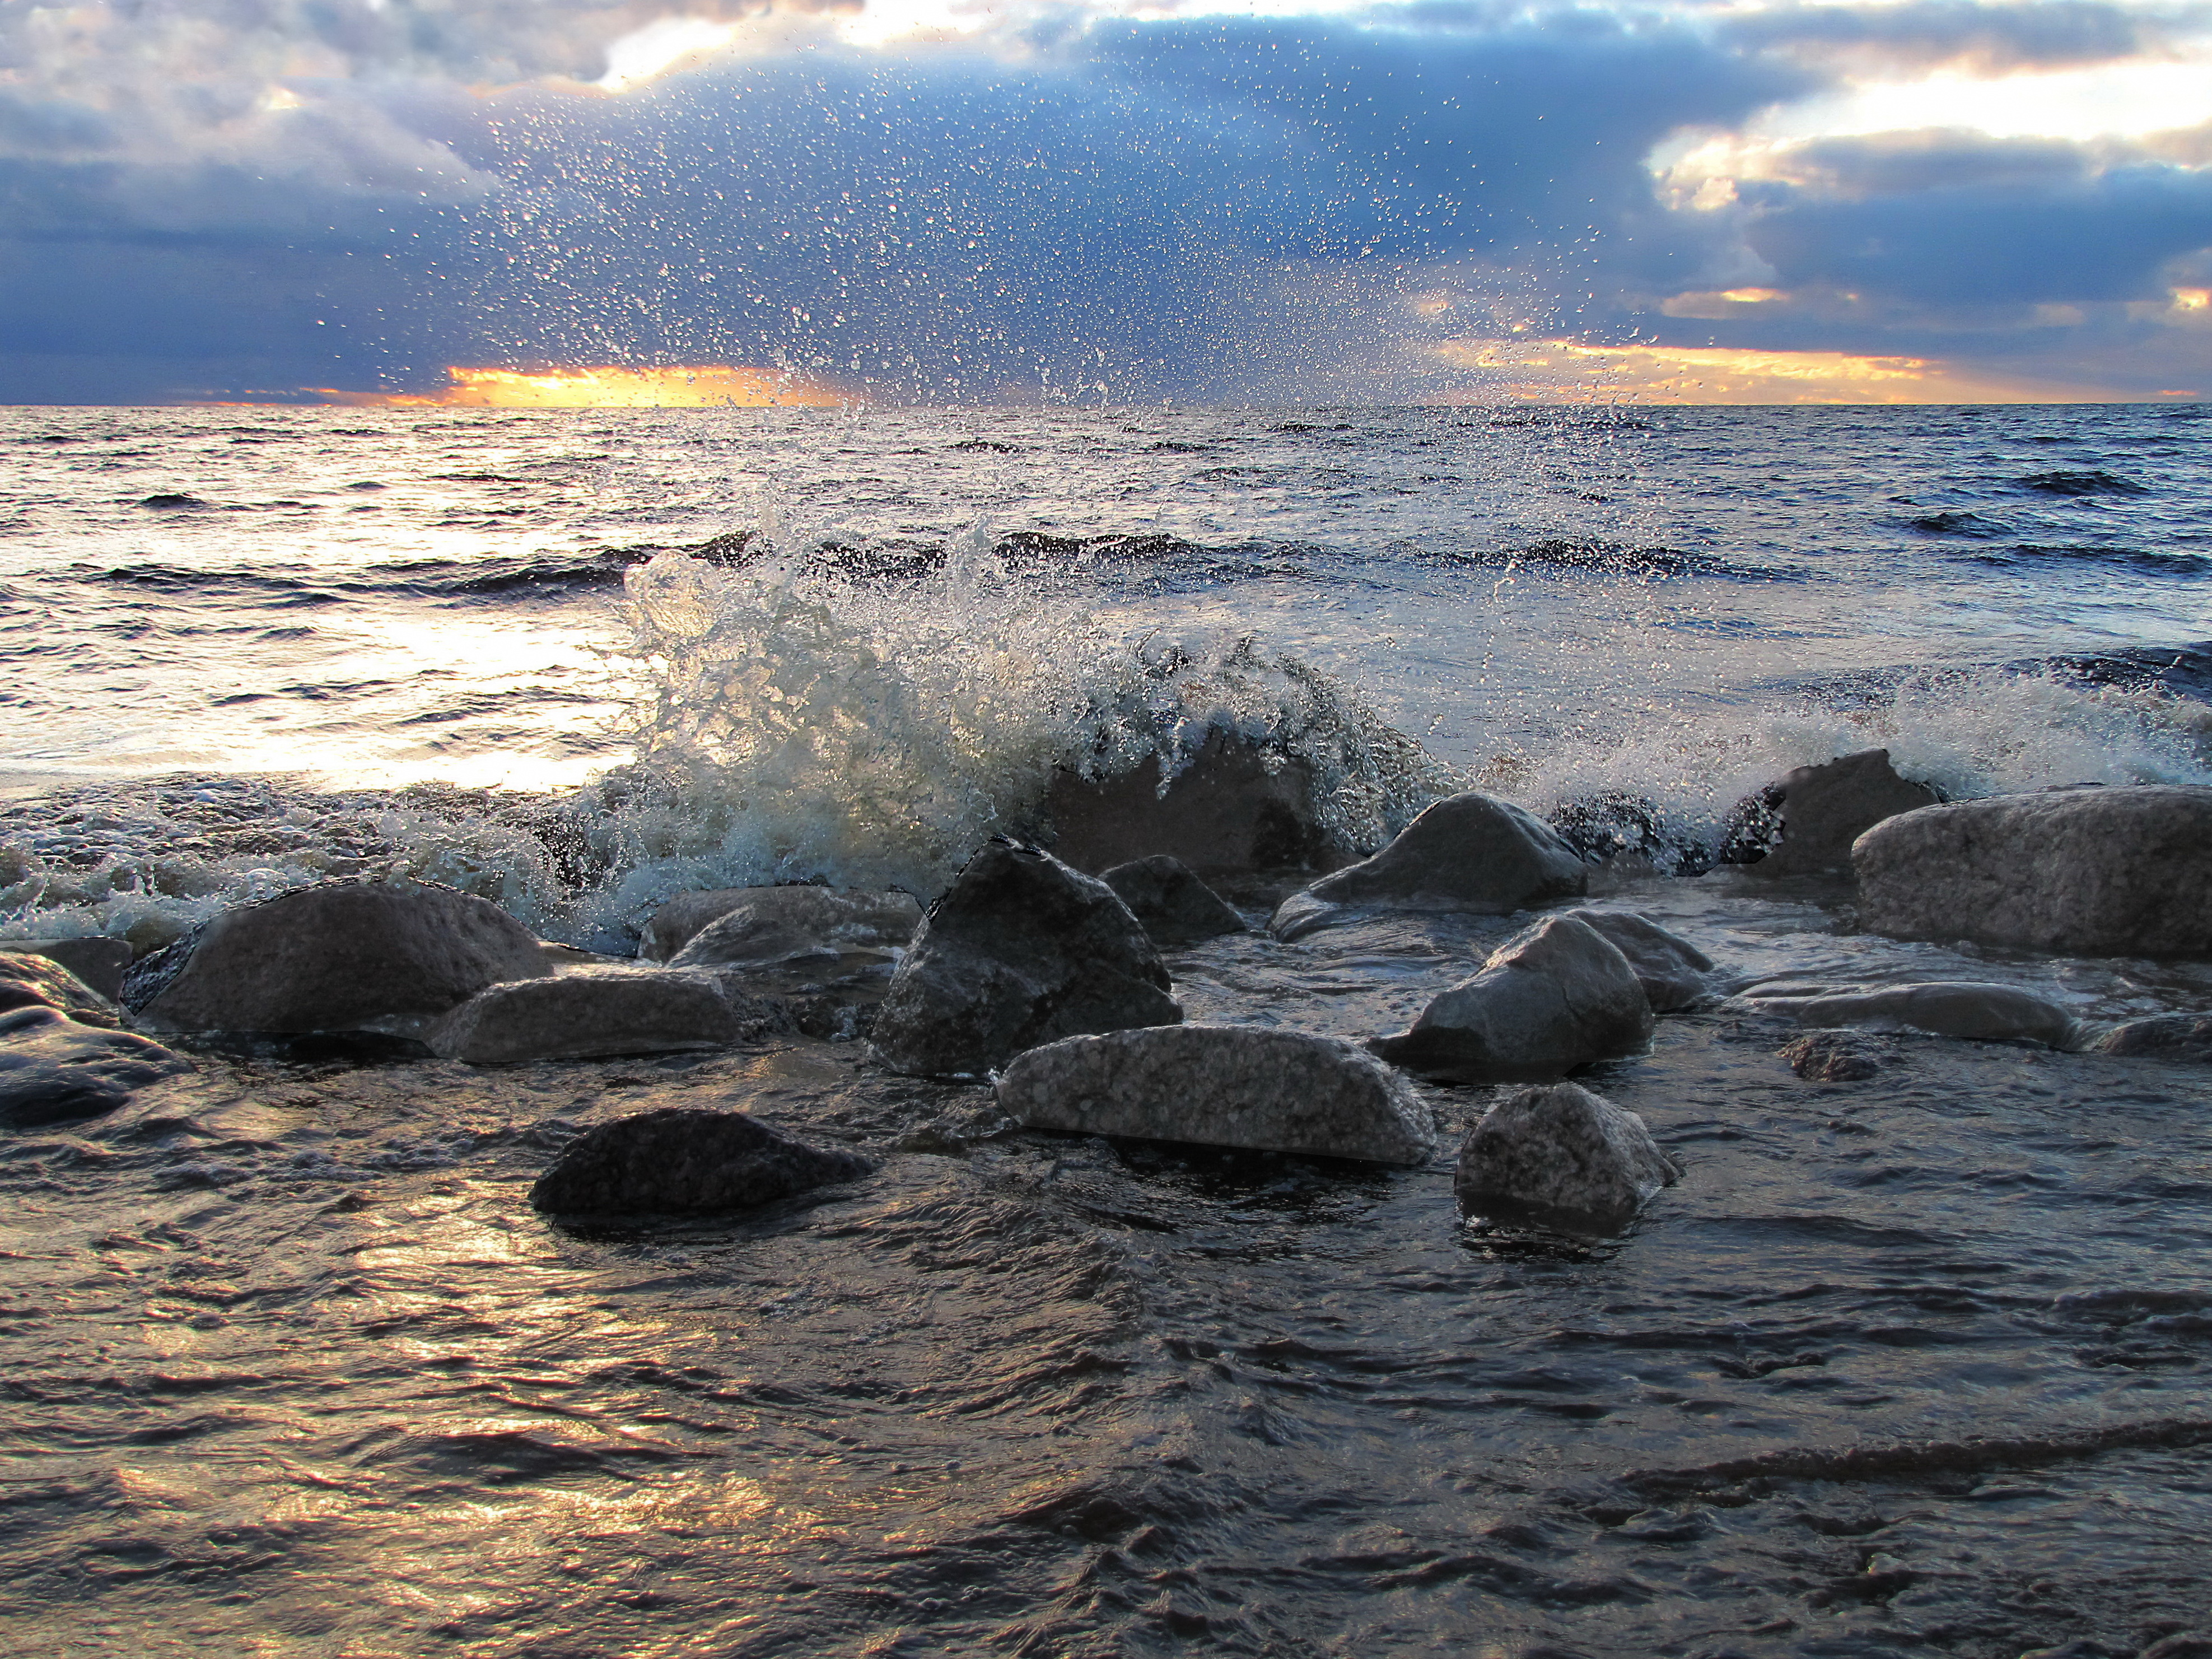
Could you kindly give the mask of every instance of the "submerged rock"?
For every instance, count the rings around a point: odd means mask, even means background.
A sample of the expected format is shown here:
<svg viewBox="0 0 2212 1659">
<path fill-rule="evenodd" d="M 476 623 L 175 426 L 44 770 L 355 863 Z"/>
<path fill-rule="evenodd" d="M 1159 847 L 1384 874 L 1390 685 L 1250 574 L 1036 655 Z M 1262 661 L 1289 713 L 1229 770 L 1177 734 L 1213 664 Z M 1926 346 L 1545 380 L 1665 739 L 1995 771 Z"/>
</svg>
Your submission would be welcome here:
<svg viewBox="0 0 2212 1659">
<path fill-rule="evenodd" d="M 1454 1190 L 1462 1212 L 1533 1220 L 1569 1231 L 1610 1233 L 1621 1231 L 1655 1194 L 1681 1178 L 1682 1169 L 1655 1143 L 1641 1117 L 1575 1084 L 1522 1089 L 1491 1108 L 1470 1131 L 1460 1152 Z"/>
<path fill-rule="evenodd" d="M 112 1028 L 120 1026 L 120 1012 L 110 1000 L 96 992 L 61 963 L 41 956 L 11 952 L 0 955 L 0 1012 L 21 1007 L 47 1006 L 82 1024 Z"/>
<path fill-rule="evenodd" d="M 1156 854 L 1170 855 L 1201 875 L 1241 874 L 1263 870 L 1333 870 L 1354 856 L 1335 842 L 1320 823 L 1308 769 L 1293 760 L 1267 754 L 1241 739 L 1216 732 L 1163 792 L 1157 768 L 1147 764 L 1103 780 L 1088 780 L 1066 770 L 1055 775 L 1041 808 L 1052 830 L 1051 851 L 1070 866 L 1091 873 Z"/>
<path fill-rule="evenodd" d="M 1547 918 L 1498 948 L 1475 976 L 1436 997 L 1408 1031 L 1373 1040 L 1368 1046 L 1384 1059 L 1415 1070 L 1472 1081 L 1523 1081 L 1554 1079 L 1584 1064 L 1638 1052 L 1655 1029 L 1650 1006 L 1635 973 L 1621 951 L 1585 922 L 1559 915 Z"/>
<path fill-rule="evenodd" d="M 852 1152 L 818 1149 L 792 1139 L 742 1114 L 666 1109 L 620 1119 L 595 1127 L 570 1145 L 531 1189 L 530 1201 L 538 1210 L 557 1214 L 716 1213 L 753 1208 L 826 1184 L 866 1175 L 874 1165 Z"/>
<path fill-rule="evenodd" d="M 2195 1062 L 2212 1062 L 2212 1014 L 2178 1013 L 2142 1018 L 2116 1025 L 2085 1045 L 2085 1051 L 2119 1056 L 2136 1056 Z"/>
<path fill-rule="evenodd" d="M 101 1115 L 125 1103 L 134 1088 L 194 1067 L 190 1060 L 158 1043 L 131 1033 L 82 1025 L 49 1006 L 33 1005 L 0 1013 L 0 1127 L 21 1128 Z"/>
<path fill-rule="evenodd" d="M 549 978 L 507 982 L 489 987 L 431 1024 L 423 1039 L 439 1057 L 475 1064 L 501 1064 L 537 1060 L 595 1058 L 717 1048 L 790 1027 L 790 1017 L 781 1004 L 745 995 L 711 973 L 597 966 Z"/>
<path fill-rule="evenodd" d="M 1798 1077 L 1817 1082 L 1863 1081 L 1871 1079 L 1882 1068 L 1882 1053 L 1858 1032 L 1847 1029 L 1812 1031 L 1785 1045 L 1778 1053 Z"/>
<path fill-rule="evenodd" d="M 1182 1024 L 1068 1038 L 1032 1049 L 1012 1060 L 996 1086 L 1000 1109 L 1027 1127 L 1317 1155 L 1404 1165 L 1425 1164 L 1437 1151 L 1430 1108 L 1406 1079 L 1348 1042 L 1334 1038 L 1261 1027 Z"/>
<path fill-rule="evenodd" d="M 119 997 L 124 976 L 135 954 L 127 940 L 105 936 L 91 936 L 61 939 L 0 939 L 0 952 L 42 957 L 65 968 L 90 989 L 111 1001 Z"/>
<path fill-rule="evenodd" d="M 1850 872 L 1852 843 L 1869 828 L 1900 814 L 1937 804 L 1942 798 L 1932 788 L 1902 779 L 1892 767 L 1887 749 L 1874 749 L 1844 756 L 1821 764 L 1795 769 L 1770 793 L 1778 795 L 1781 840 L 1764 857 L 1747 867 L 1759 874 L 1775 877 Z"/>
<path fill-rule="evenodd" d="M 1243 917 L 1180 860 L 1167 854 L 1158 854 L 1108 868 L 1099 878 L 1118 895 L 1158 945 L 1167 946 L 1187 945 L 1211 938 L 1249 931 Z"/>
<path fill-rule="evenodd" d="M 1561 915 L 1589 926 L 1623 954 L 1655 1012 L 1668 1012 L 1688 1006 L 1707 993 L 1715 963 L 1698 947 L 1638 914 L 1578 908 Z"/>
<path fill-rule="evenodd" d="M 644 955 L 684 966 L 768 965 L 811 955 L 839 955 L 866 951 L 884 954 L 908 944 L 921 921 L 921 907 L 911 896 L 899 892 L 856 892 L 807 884 L 718 890 L 680 895 L 659 907 L 648 927 Z"/>
<path fill-rule="evenodd" d="M 2078 1029 L 2073 1016 L 2059 1006 L 2017 988 L 1978 981 L 1936 981 L 1838 990 L 1815 986 L 1784 986 L 1753 991 L 1742 1001 L 1759 1012 L 1784 1014 L 1808 1025 L 1885 1029 L 1906 1028 L 1966 1040 L 2034 1042 L 2061 1048 L 2070 1045 Z"/>
<path fill-rule="evenodd" d="M 291 1033 L 350 1029 L 370 1020 L 443 1012 L 493 982 L 544 976 L 550 969 L 536 938 L 496 905 L 442 886 L 412 881 L 331 881 L 225 912 L 135 966 L 126 977 L 122 1001 L 143 1024 L 162 1030 Z"/>
<path fill-rule="evenodd" d="M 1145 930 L 1111 889 L 1041 851 L 1000 842 L 979 852 L 931 911 L 896 973 L 875 1018 L 872 1040 L 879 1056 L 893 1070 L 923 1075 L 980 1075 L 1024 1050 L 1065 1036 L 1181 1022 L 1182 1008 L 1169 996 L 1170 978 Z"/>
<path fill-rule="evenodd" d="M 1869 930 L 1899 938 L 1971 941 L 2076 955 L 2135 955 L 2204 958 L 2212 956 L 2212 787 L 2148 785 L 2073 787 L 1926 807 L 1878 823 L 1860 838 L 1852 854 L 1861 888 L 1860 920 Z"/>
<path fill-rule="evenodd" d="M 1434 803 L 1374 857 L 1331 874 L 1283 902 L 1269 927 L 1286 942 L 1328 925 L 1351 906 L 1503 915 L 1585 893 L 1589 867 L 1549 826 L 1517 805 L 1471 791 Z"/>
</svg>

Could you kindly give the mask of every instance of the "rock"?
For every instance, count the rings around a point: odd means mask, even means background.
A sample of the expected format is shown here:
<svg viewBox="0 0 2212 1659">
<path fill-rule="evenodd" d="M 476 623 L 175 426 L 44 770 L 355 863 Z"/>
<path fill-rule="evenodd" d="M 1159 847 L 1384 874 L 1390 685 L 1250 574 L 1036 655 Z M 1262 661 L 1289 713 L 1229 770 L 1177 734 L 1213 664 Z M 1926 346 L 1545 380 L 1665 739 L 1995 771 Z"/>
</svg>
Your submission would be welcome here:
<svg viewBox="0 0 2212 1659">
<path fill-rule="evenodd" d="M 424 1042 L 441 1058 L 482 1065 L 539 1060 L 592 1058 L 716 1048 L 790 1027 L 789 1017 L 781 1005 L 747 996 L 709 973 L 599 967 L 577 969 L 556 977 L 493 984 L 440 1018 L 424 1033 Z"/>
<path fill-rule="evenodd" d="M 2212 1015 L 2180 1013 L 2145 1018 L 2117 1025 L 2086 1044 L 2084 1051 L 2118 1056 L 2138 1056 L 2180 1061 L 2212 1062 Z"/>
<path fill-rule="evenodd" d="M 70 970 L 85 986 L 112 1001 L 119 996 L 124 975 L 133 959 L 134 951 L 126 940 L 101 935 L 62 939 L 0 940 L 0 952 L 44 957 Z"/>
<path fill-rule="evenodd" d="M 1472 791 L 1431 804 L 1378 854 L 1322 878 L 1282 903 L 1269 927 L 1286 942 L 1328 924 L 1344 907 L 1362 906 L 1503 915 L 1585 893 L 1589 868 L 1552 829 L 1519 806 Z"/>
<path fill-rule="evenodd" d="M 1276 870 L 1331 870 L 1355 855 L 1336 843 L 1319 821 L 1307 768 L 1217 732 L 1162 793 L 1157 768 L 1146 764 L 1104 780 L 1088 780 L 1065 769 L 1055 775 L 1040 809 L 1052 830 L 1051 851 L 1073 869 L 1092 872 L 1156 854 L 1168 854 L 1204 877 Z"/>
<path fill-rule="evenodd" d="M 1808 1025 L 1882 1029 L 1906 1028 L 1966 1040 L 2034 1042 L 2061 1048 L 2070 1046 L 2077 1032 L 2076 1021 L 2065 1009 L 2033 994 L 2001 984 L 1971 981 L 1939 981 L 1838 990 L 1815 985 L 1763 988 L 1745 995 L 1742 1002 L 1759 1012 L 1784 1014 Z"/>
<path fill-rule="evenodd" d="M 765 965 L 809 955 L 871 951 L 885 954 L 908 944 L 921 920 L 921 907 L 910 895 L 896 892 L 852 892 L 808 884 L 684 893 L 662 904 L 648 926 L 643 954 L 653 960 L 672 960 L 690 951 L 682 965 Z"/>
<path fill-rule="evenodd" d="M 1881 1052 L 1857 1032 L 1844 1029 L 1808 1032 L 1778 1051 L 1798 1077 L 1817 1082 L 1863 1081 L 1875 1076 L 1883 1065 Z"/>
<path fill-rule="evenodd" d="M 535 937 L 493 903 L 442 886 L 415 881 L 330 881 L 222 913 L 135 966 L 125 978 L 122 1000 L 143 1024 L 159 1030 L 290 1033 L 351 1029 L 373 1020 L 444 1012 L 494 982 L 543 976 L 550 971 Z"/>
<path fill-rule="evenodd" d="M 1672 1012 L 1689 1006 L 1707 992 L 1714 963 L 1697 946 L 1638 914 L 1580 908 L 1561 914 L 1590 927 L 1622 951 L 1655 1013 Z"/>
<path fill-rule="evenodd" d="M 1573 1231 L 1617 1232 L 1661 1189 L 1680 1179 L 1683 1170 L 1653 1140 L 1641 1117 L 1571 1082 L 1522 1089 L 1492 1107 L 1470 1131 L 1460 1152 L 1454 1194 L 1464 1212 L 1528 1218 Z"/>
<path fill-rule="evenodd" d="M 1170 978 L 1145 930 L 1110 888 L 1040 851 L 997 842 L 976 855 L 930 911 L 877 1012 L 872 1040 L 881 1060 L 893 1070 L 923 1075 L 980 1075 L 1027 1049 L 1065 1036 L 1181 1022 L 1182 1009 L 1169 995 Z"/>
<path fill-rule="evenodd" d="M 1650 1006 L 1635 973 L 1620 950 L 1585 922 L 1561 916 L 1547 918 L 1498 947 L 1478 975 L 1435 998 L 1408 1031 L 1374 1040 L 1367 1046 L 1385 1059 L 1412 1069 L 1472 1081 L 1551 1080 L 1587 1063 L 1638 1052 L 1655 1028 Z"/>
<path fill-rule="evenodd" d="M 93 990 L 60 963 L 37 954 L 0 954 L 0 1012 L 29 1006 L 48 1006 L 82 1024 L 116 1029 L 120 1024 L 120 1012 L 110 1000 Z"/>
<path fill-rule="evenodd" d="M 0 1014 L 0 1126 L 20 1128 L 100 1115 L 124 1104 L 135 1087 L 192 1068 L 191 1062 L 160 1044 L 135 1034 L 82 1025 L 45 1006 L 27 1006 Z"/>
<path fill-rule="evenodd" d="M 2168 1634 L 2142 1650 L 2136 1659 L 2212 1659 L 2212 1634 L 2184 1632 Z"/>
<path fill-rule="evenodd" d="M 1861 887 L 1860 921 L 1865 928 L 1894 937 L 1974 942 L 2075 955 L 2130 955 L 2205 958 L 2212 956 L 2212 787 L 2148 785 L 2075 787 L 1929 806 L 1887 820 L 1862 835 L 1852 853 Z"/>
<path fill-rule="evenodd" d="M 1941 794 L 1926 786 L 1903 780 L 1893 769 L 1886 748 L 1856 752 L 1821 764 L 1795 769 L 1768 795 L 1779 795 L 1780 842 L 1748 868 L 1761 875 L 1778 877 L 1850 872 L 1853 843 L 1862 833 L 1888 818 L 1941 802 Z"/>
<path fill-rule="evenodd" d="M 1249 931 L 1243 917 L 1181 861 L 1168 854 L 1158 854 L 1113 866 L 1099 878 L 1120 896 L 1156 944 L 1164 947 L 1191 944 L 1210 938 Z"/>
<path fill-rule="evenodd" d="M 1302 1153 L 1417 1167 L 1435 1155 L 1435 1131 L 1428 1105 L 1406 1079 L 1340 1039 L 1260 1027 L 1186 1024 L 1067 1038 L 1024 1052 L 1007 1066 L 996 1088 L 999 1108 L 1027 1127 Z"/>
<path fill-rule="evenodd" d="M 530 1203 L 541 1211 L 561 1214 L 710 1213 L 754 1208 L 819 1186 L 865 1176 L 874 1165 L 850 1152 L 821 1150 L 789 1138 L 743 1114 L 669 1109 L 633 1115 L 599 1126 L 573 1142 L 530 1190 Z"/>
</svg>

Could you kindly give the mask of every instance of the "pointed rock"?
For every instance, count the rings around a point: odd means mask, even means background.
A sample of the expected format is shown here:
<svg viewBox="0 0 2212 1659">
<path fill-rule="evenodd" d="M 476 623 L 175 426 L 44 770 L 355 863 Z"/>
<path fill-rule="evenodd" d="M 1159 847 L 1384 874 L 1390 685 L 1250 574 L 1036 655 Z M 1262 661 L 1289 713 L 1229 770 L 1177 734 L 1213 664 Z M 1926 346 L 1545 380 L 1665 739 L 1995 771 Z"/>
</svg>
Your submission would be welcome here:
<svg viewBox="0 0 2212 1659">
<path fill-rule="evenodd" d="M 1455 1194 L 1464 1212 L 1529 1219 L 1569 1231 L 1608 1234 L 1623 1230 L 1652 1195 L 1680 1178 L 1681 1168 L 1655 1143 L 1641 1117 L 1571 1082 L 1522 1090 L 1491 1108 L 1470 1131 L 1461 1152 L 1455 1182 Z"/>
<path fill-rule="evenodd" d="M 1181 861 L 1164 854 L 1113 866 L 1099 878 L 1123 900 L 1158 945 L 1172 948 L 1207 939 L 1249 931 L 1243 917 Z"/>
</svg>

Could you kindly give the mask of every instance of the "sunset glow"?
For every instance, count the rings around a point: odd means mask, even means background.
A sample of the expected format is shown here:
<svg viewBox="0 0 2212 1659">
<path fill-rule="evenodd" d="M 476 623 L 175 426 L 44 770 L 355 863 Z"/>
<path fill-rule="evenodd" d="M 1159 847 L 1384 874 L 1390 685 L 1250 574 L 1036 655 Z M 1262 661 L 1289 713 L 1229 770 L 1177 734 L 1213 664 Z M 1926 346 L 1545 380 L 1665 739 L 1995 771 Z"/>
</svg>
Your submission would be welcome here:
<svg viewBox="0 0 2212 1659">
<path fill-rule="evenodd" d="M 358 407 L 586 408 L 834 407 L 853 400 L 830 386 L 779 370 L 726 366 L 684 366 L 642 369 L 604 366 L 570 368 L 530 373 L 489 368 L 452 366 L 446 371 L 453 383 L 450 389 L 428 394 L 356 392 L 331 388 L 312 388 L 315 394 L 336 404 Z"/>
</svg>

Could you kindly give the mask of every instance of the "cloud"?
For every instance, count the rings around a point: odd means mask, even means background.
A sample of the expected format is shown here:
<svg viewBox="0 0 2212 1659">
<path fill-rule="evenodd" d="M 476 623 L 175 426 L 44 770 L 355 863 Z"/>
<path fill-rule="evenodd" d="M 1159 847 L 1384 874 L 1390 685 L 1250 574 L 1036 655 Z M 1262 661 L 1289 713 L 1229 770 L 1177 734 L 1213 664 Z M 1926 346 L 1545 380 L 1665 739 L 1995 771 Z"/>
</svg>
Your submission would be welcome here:
<svg viewBox="0 0 2212 1659">
<path fill-rule="evenodd" d="M 2212 26 L 2212 8 L 2118 5 L 2100 0 L 2002 0 L 1997 3 L 1976 3 L 1976 0 L 1892 0 L 1891 3 L 1854 5 L 1782 5 L 1745 12 L 1723 19 L 1717 27 L 1723 36 L 1748 48 L 1775 52 L 1861 75 L 1917 73 L 1950 69 L 1984 76 L 2078 66 L 2163 54 Z"/>
</svg>

